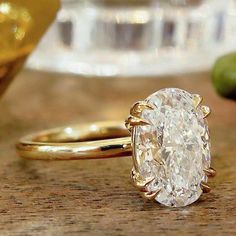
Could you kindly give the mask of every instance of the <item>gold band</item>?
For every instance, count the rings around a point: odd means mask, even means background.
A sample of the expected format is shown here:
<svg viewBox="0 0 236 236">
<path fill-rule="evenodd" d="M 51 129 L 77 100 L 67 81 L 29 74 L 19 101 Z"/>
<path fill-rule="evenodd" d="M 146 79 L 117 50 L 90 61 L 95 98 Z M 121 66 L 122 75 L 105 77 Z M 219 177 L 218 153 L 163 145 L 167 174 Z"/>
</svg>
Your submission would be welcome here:
<svg viewBox="0 0 236 236">
<path fill-rule="evenodd" d="M 88 159 L 109 158 L 127 156 L 132 155 L 131 138 L 129 132 L 121 121 L 110 121 L 108 122 L 98 122 L 90 124 L 83 124 L 66 127 L 64 127 L 48 130 L 24 137 L 16 144 L 17 150 L 20 156 L 27 159 L 46 160 L 79 160 Z"/>
</svg>

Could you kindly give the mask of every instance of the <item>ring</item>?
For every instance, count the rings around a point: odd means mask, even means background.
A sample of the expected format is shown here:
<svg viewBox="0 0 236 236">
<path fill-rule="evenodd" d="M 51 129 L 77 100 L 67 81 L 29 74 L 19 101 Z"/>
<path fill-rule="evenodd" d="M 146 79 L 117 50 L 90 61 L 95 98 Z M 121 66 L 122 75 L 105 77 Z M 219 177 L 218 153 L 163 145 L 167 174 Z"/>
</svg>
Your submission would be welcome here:
<svg viewBox="0 0 236 236">
<path fill-rule="evenodd" d="M 131 140 L 129 133 L 122 121 L 108 121 L 104 122 L 97 122 L 90 124 L 83 124 L 52 129 L 43 131 L 23 137 L 16 145 L 19 155 L 24 158 L 38 160 L 72 160 L 95 159 L 128 156 L 132 155 Z"/>
<path fill-rule="evenodd" d="M 209 177 L 215 177 L 216 171 L 211 167 L 210 142 L 209 132 L 206 118 L 210 113 L 209 107 L 202 105 L 202 97 L 197 94 L 191 94 L 183 90 L 175 88 L 168 88 L 157 91 L 143 101 L 138 102 L 133 105 L 130 111 L 130 115 L 124 123 L 120 121 L 98 122 L 91 124 L 85 124 L 53 129 L 44 131 L 31 135 L 22 138 L 16 145 L 19 155 L 24 158 L 30 159 L 53 160 L 78 160 L 132 156 L 133 162 L 133 167 L 131 173 L 131 178 L 134 185 L 140 192 L 141 196 L 148 200 L 154 200 L 166 206 L 175 207 L 182 207 L 191 204 L 199 199 L 202 193 L 208 192 L 211 190 L 207 183 Z"/>
</svg>

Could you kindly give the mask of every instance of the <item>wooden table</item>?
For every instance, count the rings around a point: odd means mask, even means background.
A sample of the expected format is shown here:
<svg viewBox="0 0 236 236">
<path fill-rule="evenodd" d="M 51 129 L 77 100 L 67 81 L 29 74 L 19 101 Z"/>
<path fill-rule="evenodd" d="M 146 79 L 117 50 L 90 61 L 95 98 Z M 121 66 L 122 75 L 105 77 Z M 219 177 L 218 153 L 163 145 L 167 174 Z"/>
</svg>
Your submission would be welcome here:
<svg viewBox="0 0 236 236">
<path fill-rule="evenodd" d="M 23 71 L 16 79 L 0 102 L 0 177 L 1 181 L 0 210 L 0 235 L 135 235 L 236 235 L 236 103 L 219 97 L 214 93 L 208 74 L 185 75 L 173 78 L 147 79 L 127 80 L 128 79 L 100 80 L 76 78 L 27 71 Z M 72 123 L 99 120 L 124 119 L 128 114 L 129 108 L 133 102 L 144 98 L 151 93 L 163 87 L 179 87 L 195 93 L 199 93 L 205 98 L 204 102 L 212 108 L 212 114 L 208 120 L 210 125 L 212 142 L 213 166 L 217 169 L 218 173 L 215 179 L 209 182 L 214 191 L 205 195 L 196 203 L 188 207 L 177 209 L 166 208 L 152 202 L 145 203 L 138 193 L 130 183 L 129 175 L 132 164 L 130 157 L 120 159 L 102 160 L 57 162 L 23 161 L 15 153 L 14 144 L 19 137 L 32 131 Z"/>
</svg>

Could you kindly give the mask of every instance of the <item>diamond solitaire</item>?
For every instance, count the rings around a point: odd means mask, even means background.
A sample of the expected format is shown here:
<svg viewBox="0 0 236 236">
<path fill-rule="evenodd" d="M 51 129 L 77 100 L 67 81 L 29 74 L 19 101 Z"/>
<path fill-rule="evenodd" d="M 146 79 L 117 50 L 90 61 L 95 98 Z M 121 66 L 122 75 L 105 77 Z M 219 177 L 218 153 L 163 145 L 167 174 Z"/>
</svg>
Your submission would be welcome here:
<svg viewBox="0 0 236 236">
<path fill-rule="evenodd" d="M 164 205 L 172 207 L 182 207 L 190 204 L 196 201 L 203 192 L 209 192 L 210 188 L 207 183 L 209 177 L 214 177 L 215 171 L 210 165 L 211 160 L 210 153 L 210 146 L 209 133 L 206 118 L 210 112 L 209 108 L 201 104 L 202 100 L 201 96 L 196 94 L 191 94 L 183 90 L 174 88 L 163 89 L 151 95 L 143 101 L 138 102 L 134 104 L 130 111 L 130 115 L 125 123 L 127 128 L 124 127 L 124 123 L 119 121 L 111 121 L 88 123 L 56 128 L 26 136 L 20 139 L 16 146 L 20 156 L 27 159 L 38 160 L 79 160 L 109 158 L 128 156 L 132 155 L 134 166 L 131 173 L 131 177 L 134 185 L 138 188 L 142 196 L 148 200 L 155 200 Z M 129 133 L 126 128 L 130 131 L 131 137 Z"/>
<path fill-rule="evenodd" d="M 201 105 L 202 99 L 200 95 L 192 94 L 180 89 L 174 88 L 166 88 L 158 91 L 150 96 L 144 101 L 135 103 L 131 109 L 129 118 L 126 121 L 127 128 L 131 131 L 132 136 L 133 158 L 134 165 L 131 176 L 134 184 L 140 191 L 143 197 L 147 199 L 154 199 L 158 202 L 164 205 L 174 207 L 180 207 L 188 205 L 196 201 L 203 192 L 209 192 L 210 188 L 207 184 L 208 178 L 215 175 L 214 169 L 210 167 L 210 146 L 209 133 L 206 118 L 210 113 L 210 109 L 206 106 Z"/>
</svg>

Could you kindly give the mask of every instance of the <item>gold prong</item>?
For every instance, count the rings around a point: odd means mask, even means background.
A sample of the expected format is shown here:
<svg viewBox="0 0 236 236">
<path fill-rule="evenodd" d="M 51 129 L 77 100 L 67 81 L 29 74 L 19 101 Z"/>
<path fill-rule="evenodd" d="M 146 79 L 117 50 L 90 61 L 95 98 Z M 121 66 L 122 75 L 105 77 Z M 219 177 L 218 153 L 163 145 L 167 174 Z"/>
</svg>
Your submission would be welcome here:
<svg viewBox="0 0 236 236">
<path fill-rule="evenodd" d="M 207 118 L 205 117 L 209 116 L 210 112 L 210 108 L 207 106 L 201 106 L 201 109 L 203 113 L 203 118 Z"/>
<path fill-rule="evenodd" d="M 203 181 L 202 181 L 200 185 L 202 189 L 203 193 L 208 193 L 212 190 L 211 189 L 207 183 Z"/>
<path fill-rule="evenodd" d="M 146 180 L 143 180 L 139 179 L 139 176 L 134 169 L 133 171 L 132 169 L 131 174 L 131 178 L 134 186 L 140 190 L 140 191 L 145 192 L 148 190 L 146 189 L 148 184 L 149 184 L 153 181 L 154 181 L 155 178 L 150 178 Z"/>
<path fill-rule="evenodd" d="M 193 95 L 193 100 L 195 108 L 197 108 L 202 101 L 204 99 L 198 94 L 193 94 L 192 97 Z"/>
<path fill-rule="evenodd" d="M 147 190 L 148 183 L 149 185 L 153 180 L 154 182 L 155 178 L 151 178 L 144 181 L 139 181 L 133 182 L 135 186 L 135 187 L 139 189 L 139 191 L 144 192 L 148 191 Z"/>
<path fill-rule="evenodd" d="M 153 105 L 147 103 L 143 101 L 139 101 L 135 103 L 130 110 L 130 114 L 137 117 L 140 117 L 140 115 L 144 109 L 154 110 L 152 109 L 154 109 Z"/>
<path fill-rule="evenodd" d="M 209 168 L 204 170 L 205 174 L 209 177 L 214 177 L 216 174 L 216 170 L 211 167 Z"/>
<path fill-rule="evenodd" d="M 126 119 L 125 124 L 126 128 L 130 130 L 131 128 L 135 126 L 139 125 L 143 126 L 141 125 L 149 125 L 149 123 L 143 119 L 142 118 L 138 118 L 133 116 L 129 116 L 127 120 Z"/>
<path fill-rule="evenodd" d="M 145 198 L 147 200 L 154 200 L 161 190 L 162 189 L 159 189 L 153 192 L 145 192 L 141 194 L 143 198 Z"/>
<path fill-rule="evenodd" d="M 133 183 L 136 188 L 138 188 L 141 193 L 141 196 L 147 200 L 150 200 L 155 199 L 155 198 L 158 194 L 160 191 L 159 189 L 155 191 L 151 192 L 147 190 L 147 185 L 151 183 L 151 182 L 155 180 L 155 178 L 150 178 L 146 180 L 141 180 L 140 177 L 139 173 L 136 172 L 135 169 L 132 169 L 131 174 L 131 178 Z"/>
</svg>

